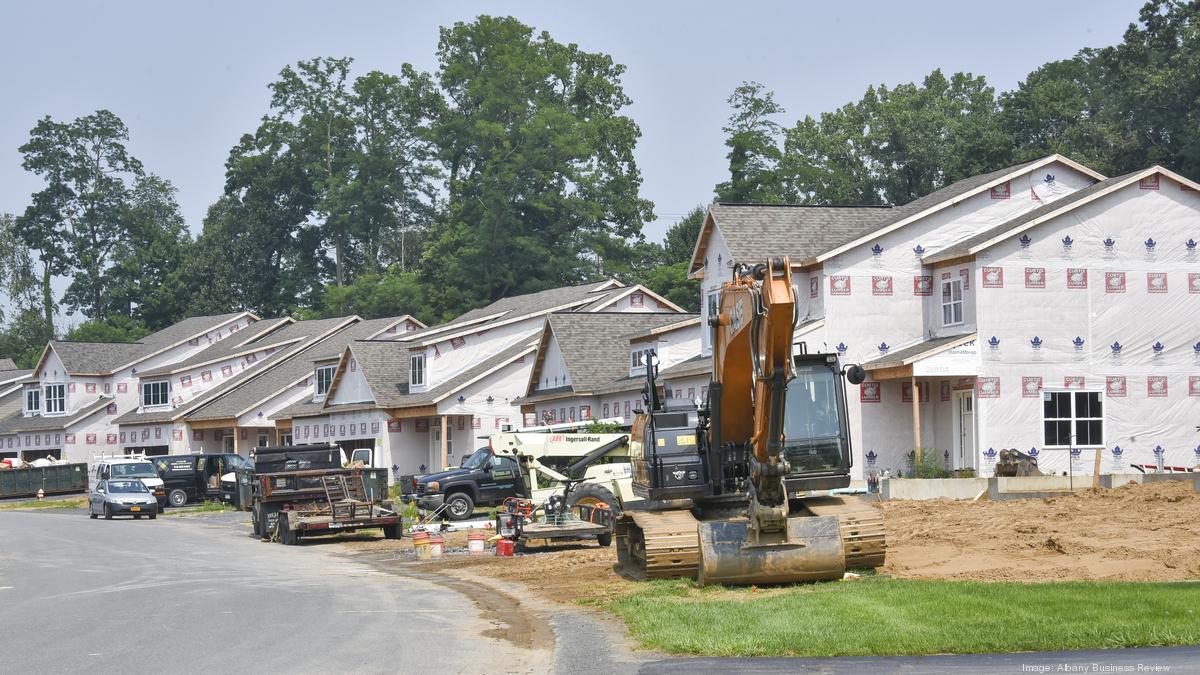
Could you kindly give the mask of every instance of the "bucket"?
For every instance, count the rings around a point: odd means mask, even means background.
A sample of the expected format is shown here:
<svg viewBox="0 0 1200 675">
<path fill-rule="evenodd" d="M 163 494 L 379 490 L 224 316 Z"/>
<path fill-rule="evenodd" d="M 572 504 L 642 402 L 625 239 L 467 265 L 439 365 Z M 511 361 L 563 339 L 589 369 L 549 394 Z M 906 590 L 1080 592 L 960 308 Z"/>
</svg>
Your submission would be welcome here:
<svg viewBox="0 0 1200 675">
<path fill-rule="evenodd" d="M 429 560 L 431 551 L 430 542 L 430 537 L 428 532 L 420 531 L 412 533 L 412 539 L 416 554 L 417 560 Z"/>
<path fill-rule="evenodd" d="M 483 532 L 472 531 L 468 533 L 468 550 L 470 555 L 482 555 L 485 551 L 485 543 L 487 535 Z"/>
<path fill-rule="evenodd" d="M 442 535 L 429 535 L 429 559 L 437 560 L 443 558 L 444 548 L 444 543 Z"/>
<path fill-rule="evenodd" d="M 496 542 L 496 556 L 512 557 L 514 554 L 514 542 L 511 540 L 505 539 L 501 539 Z"/>
</svg>

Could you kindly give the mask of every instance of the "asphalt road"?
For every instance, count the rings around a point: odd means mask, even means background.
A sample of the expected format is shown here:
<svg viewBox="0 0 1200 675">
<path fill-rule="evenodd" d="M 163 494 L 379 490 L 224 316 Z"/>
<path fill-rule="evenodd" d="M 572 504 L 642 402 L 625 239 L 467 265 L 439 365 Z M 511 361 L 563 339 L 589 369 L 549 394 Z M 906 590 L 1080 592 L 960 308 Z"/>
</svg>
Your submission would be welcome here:
<svg viewBox="0 0 1200 675">
<path fill-rule="evenodd" d="M 90 521 L 82 511 L 0 512 L 0 673 L 123 673 L 134 671 L 253 673 L 525 673 L 686 675 L 691 673 L 880 672 L 927 673 L 1200 673 L 1200 647 L 1024 654 L 772 659 L 675 659 L 631 650 L 612 623 L 587 612 L 569 610 L 495 581 L 424 574 L 346 553 L 340 545 L 312 543 L 298 547 L 264 544 L 250 536 L 245 514 L 209 514 L 141 520 Z"/>
<path fill-rule="evenodd" d="M 525 649 L 500 636 L 487 636 L 498 624 L 485 619 L 467 596 L 427 581 L 391 575 L 335 555 L 331 546 L 285 547 L 252 539 L 246 526 L 219 519 L 209 525 L 191 518 L 161 517 L 156 520 L 90 520 L 81 512 L 0 512 L 0 673 L 252 672 L 265 673 L 548 672 L 554 655 L 548 645 Z"/>
</svg>

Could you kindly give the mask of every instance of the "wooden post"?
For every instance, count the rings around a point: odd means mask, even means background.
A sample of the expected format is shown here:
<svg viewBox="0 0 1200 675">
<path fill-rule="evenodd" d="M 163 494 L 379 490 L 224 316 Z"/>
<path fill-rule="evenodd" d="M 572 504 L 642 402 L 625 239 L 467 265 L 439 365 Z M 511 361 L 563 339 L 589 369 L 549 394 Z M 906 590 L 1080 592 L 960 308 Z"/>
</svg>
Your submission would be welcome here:
<svg viewBox="0 0 1200 675">
<path fill-rule="evenodd" d="M 1094 488 L 1100 488 L 1101 459 L 1102 449 L 1098 447 L 1095 451 L 1094 464 L 1094 468 L 1092 486 Z"/>
<path fill-rule="evenodd" d="M 441 467 L 444 469 L 448 464 L 448 416 L 444 415 L 440 416 L 441 430 Z"/>
<path fill-rule="evenodd" d="M 234 440 L 233 447 L 233 452 L 236 454 L 240 454 L 239 449 L 239 430 L 235 424 L 232 431 Z"/>
<path fill-rule="evenodd" d="M 921 463 L 922 453 L 920 407 L 920 393 L 917 380 L 915 376 L 910 377 L 912 393 L 913 436 L 914 442 L 914 474 Z"/>
</svg>

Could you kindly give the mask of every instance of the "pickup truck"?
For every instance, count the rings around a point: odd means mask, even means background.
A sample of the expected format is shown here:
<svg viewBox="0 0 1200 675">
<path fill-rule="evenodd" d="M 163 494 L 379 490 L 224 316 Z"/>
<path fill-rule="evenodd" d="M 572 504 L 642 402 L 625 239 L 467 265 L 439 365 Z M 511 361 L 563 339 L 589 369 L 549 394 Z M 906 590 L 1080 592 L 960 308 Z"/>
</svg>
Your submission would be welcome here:
<svg viewBox="0 0 1200 675">
<path fill-rule="evenodd" d="M 519 497 L 528 498 L 518 464 L 514 458 L 497 456 L 487 446 L 478 449 L 458 467 L 437 473 L 420 476 L 415 483 L 413 497 L 419 508 L 432 512 L 444 506 L 443 512 L 448 519 L 458 521 L 470 518 L 477 506 L 499 506 L 507 497 Z"/>
</svg>

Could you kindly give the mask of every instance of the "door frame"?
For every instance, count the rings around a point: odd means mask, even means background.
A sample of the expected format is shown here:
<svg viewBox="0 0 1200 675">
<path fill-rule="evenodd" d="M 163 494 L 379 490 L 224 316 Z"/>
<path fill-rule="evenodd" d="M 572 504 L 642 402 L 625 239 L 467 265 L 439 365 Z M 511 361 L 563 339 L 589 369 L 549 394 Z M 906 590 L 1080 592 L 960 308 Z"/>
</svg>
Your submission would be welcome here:
<svg viewBox="0 0 1200 675">
<path fill-rule="evenodd" d="M 977 461 L 978 457 L 978 416 L 977 401 L 974 390 L 959 390 L 954 393 L 953 413 L 954 417 L 954 436 L 953 440 L 954 452 L 954 460 L 951 464 L 953 469 L 974 469 L 978 471 Z M 963 403 L 966 399 L 970 401 L 971 435 L 972 446 L 968 452 L 964 447 L 963 410 Z"/>
</svg>

